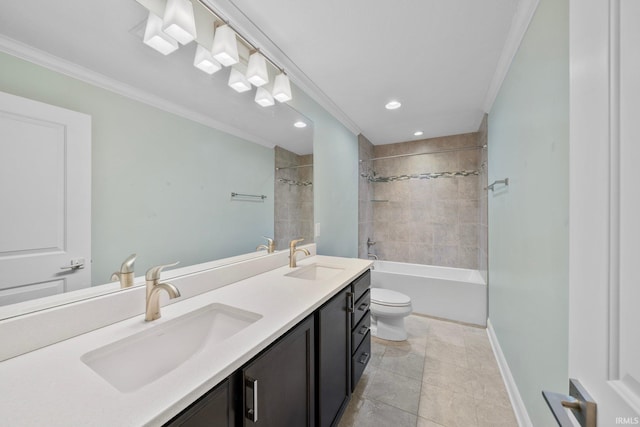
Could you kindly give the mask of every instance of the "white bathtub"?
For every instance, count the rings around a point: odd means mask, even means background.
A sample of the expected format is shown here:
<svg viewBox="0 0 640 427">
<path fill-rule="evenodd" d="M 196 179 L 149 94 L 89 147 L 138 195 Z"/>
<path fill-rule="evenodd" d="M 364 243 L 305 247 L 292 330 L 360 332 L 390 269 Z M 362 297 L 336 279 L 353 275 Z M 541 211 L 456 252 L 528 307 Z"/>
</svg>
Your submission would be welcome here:
<svg viewBox="0 0 640 427">
<path fill-rule="evenodd" d="M 486 326 L 487 310 L 487 286 L 479 271 L 465 269 L 384 261 L 375 261 L 372 273 L 372 287 L 386 288 L 406 294 L 411 298 L 414 313 L 428 315 L 477 325 Z"/>
</svg>

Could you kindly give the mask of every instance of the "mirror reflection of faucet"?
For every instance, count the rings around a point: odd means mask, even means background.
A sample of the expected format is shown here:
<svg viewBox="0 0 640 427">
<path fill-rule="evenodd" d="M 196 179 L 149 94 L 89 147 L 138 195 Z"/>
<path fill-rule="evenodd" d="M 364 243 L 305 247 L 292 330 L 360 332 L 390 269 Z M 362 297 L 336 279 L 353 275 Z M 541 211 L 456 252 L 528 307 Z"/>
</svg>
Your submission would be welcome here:
<svg viewBox="0 0 640 427">
<path fill-rule="evenodd" d="M 150 268 L 146 273 L 145 277 L 146 281 L 146 304 L 145 321 L 152 321 L 161 317 L 159 299 L 160 291 L 165 290 L 171 299 L 173 299 L 181 296 L 179 290 L 173 285 L 169 283 L 160 283 L 160 275 L 163 268 L 177 265 L 179 262 L 167 265 L 162 265 Z"/>
<path fill-rule="evenodd" d="M 267 245 L 264 244 L 257 246 L 256 251 L 265 250 L 267 250 L 267 253 L 273 253 L 275 250 L 275 244 L 274 239 L 267 237 L 263 236 L 263 238 L 267 240 Z"/>
<path fill-rule="evenodd" d="M 119 281 L 121 288 L 127 288 L 133 286 L 134 282 L 134 266 L 137 254 L 133 254 L 126 258 L 122 264 L 119 272 L 114 272 L 111 277 L 111 281 Z"/>
<path fill-rule="evenodd" d="M 303 252 L 306 256 L 310 256 L 310 252 L 305 248 L 296 248 L 296 245 L 300 242 L 304 241 L 304 239 L 298 239 L 296 240 L 292 240 L 290 243 L 290 253 L 289 257 L 290 261 L 289 266 L 290 268 L 294 268 L 297 266 L 296 263 L 296 253 L 299 252 Z"/>
</svg>

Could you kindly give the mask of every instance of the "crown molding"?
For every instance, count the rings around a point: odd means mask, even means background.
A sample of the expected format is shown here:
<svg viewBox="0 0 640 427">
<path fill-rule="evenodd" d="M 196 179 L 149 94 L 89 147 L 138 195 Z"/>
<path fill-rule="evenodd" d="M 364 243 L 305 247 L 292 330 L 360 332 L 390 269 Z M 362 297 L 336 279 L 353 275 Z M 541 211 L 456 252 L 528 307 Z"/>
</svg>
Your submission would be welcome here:
<svg viewBox="0 0 640 427">
<path fill-rule="evenodd" d="M 207 116 L 145 91 L 106 76 L 97 72 L 30 46 L 0 34 L 0 51 L 89 84 L 112 92 L 131 99 L 212 128 L 269 148 L 273 148 L 275 144 L 255 135 Z"/>
<path fill-rule="evenodd" d="M 278 63 L 286 72 L 292 82 L 348 129 L 356 135 L 361 133 L 360 127 L 323 92 L 310 77 L 305 74 L 252 20 L 241 11 L 232 0 L 195 0 L 206 3 L 234 26 L 249 41 L 256 46 L 266 55 Z"/>
<path fill-rule="evenodd" d="M 520 0 L 518 4 L 500 57 L 494 74 L 483 103 L 484 112 L 489 113 L 516 54 L 538 6 L 540 0 Z"/>
</svg>

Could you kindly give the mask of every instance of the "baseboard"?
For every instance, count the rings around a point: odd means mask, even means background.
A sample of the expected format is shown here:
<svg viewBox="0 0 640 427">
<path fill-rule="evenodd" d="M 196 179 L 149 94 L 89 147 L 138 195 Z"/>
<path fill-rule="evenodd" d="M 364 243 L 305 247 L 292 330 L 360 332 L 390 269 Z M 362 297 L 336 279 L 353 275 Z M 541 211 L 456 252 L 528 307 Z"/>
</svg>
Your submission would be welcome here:
<svg viewBox="0 0 640 427">
<path fill-rule="evenodd" d="M 503 379 L 513 409 L 519 426 L 522 427 L 533 427 L 532 423 L 520 394 L 505 357 L 501 349 L 499 342 L 492 325 L 490 319 L 487 319 L 487 333 Z"/>
</svg>

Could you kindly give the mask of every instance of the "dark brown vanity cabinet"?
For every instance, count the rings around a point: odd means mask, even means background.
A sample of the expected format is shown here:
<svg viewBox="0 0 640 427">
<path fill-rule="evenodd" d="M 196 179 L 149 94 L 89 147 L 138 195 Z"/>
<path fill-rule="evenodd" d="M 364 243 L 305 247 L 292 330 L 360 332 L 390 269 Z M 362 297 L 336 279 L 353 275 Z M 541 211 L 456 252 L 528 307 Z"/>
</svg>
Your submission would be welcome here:
<svg viewBox="0 0 640 427">
<path fill-rule="evenodd" d="M 367 271 L 343 289 L 330 300 L 217 386 L 199 399 L 169 422 L 165 426 L 214 427 L 258 426 L 276 427 L 333 426 L 337 425 L 350 399 L 351 394 L 367 364 L 371 353 L 369 303 L 370 272 Z"/>
<path fill-rule="evenodd" d="M 312 314 L 242 369 L 242 381 L 244 392 L 244 401 L 242 418 L 244 426 L 270 426 L 274 427 L 291 426 L 315 426 L 315 326 L 314 317 Z"/>
<path fill-rule="evenodd" d="M 350 310 L 352 293 L 351 286 L 347 286 L 316 312 L 317 342 L 317 382 L 318 386 L 317 401 L 317 425 L 321 427 L 336 425 L 349 402 L 351 390 L 350 381 L 351 359 L 351 315 Z"/>
</svg>

